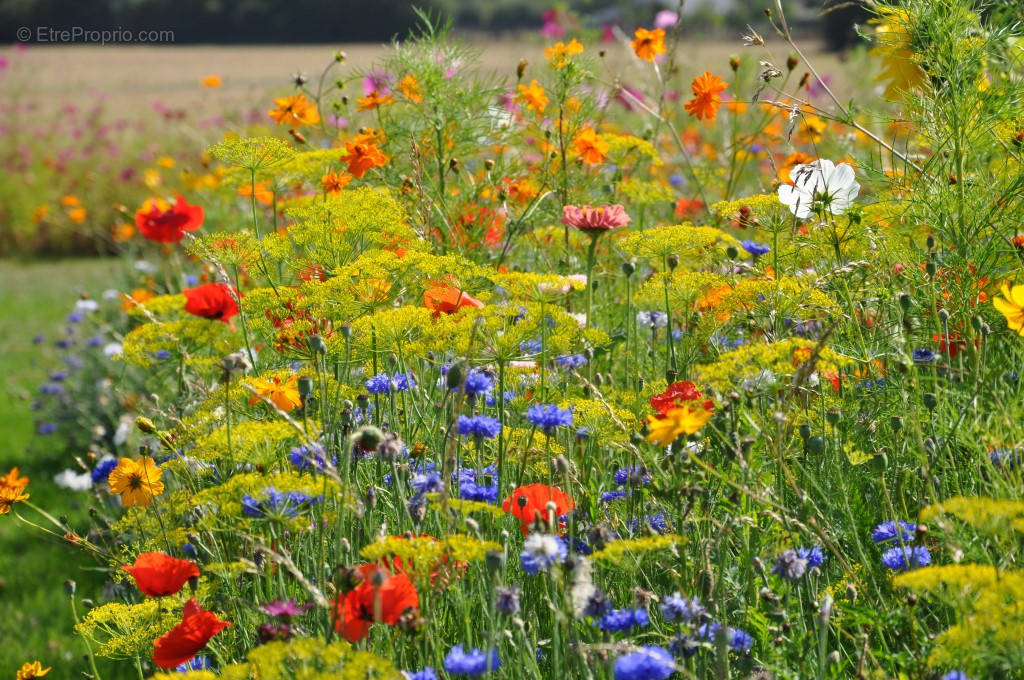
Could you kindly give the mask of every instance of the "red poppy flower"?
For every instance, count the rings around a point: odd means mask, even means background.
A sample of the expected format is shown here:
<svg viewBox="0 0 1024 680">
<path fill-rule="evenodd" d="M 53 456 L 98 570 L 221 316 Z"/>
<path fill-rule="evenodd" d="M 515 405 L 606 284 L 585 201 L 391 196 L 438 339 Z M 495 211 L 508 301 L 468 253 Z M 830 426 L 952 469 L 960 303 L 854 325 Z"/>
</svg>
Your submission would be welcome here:
<svg viewBox="0 0 1024 680">
<path fill-rule="evenodd" d="M 189 313 L 203 318 L 222 321 L 228 323 L 230 318 L 238 314 L 239 308 L 236 300 L 237 290 L 225 284 L 216 282 L 201 285 L 195 288 L 185 289 L 183 293 L 186 299 L 185 310 Z"/>
<path fill-rule="evenodd" d="M 131 574 L 141 592 L 150 597 L 162 597 L 175 594 L 181 590 L 186 582 L 192 578 L 198 578 L 200 574 L 198 567 L 191 561 L 171 557 L 162 553 L 152 552 L 138 555 L 133 566 L 122 566 L 122 570 Z"/>
<path fill-rule="evenodd" d="M 443 286 L 436 286 L 426 290 L 424 294 L 424 305 L 437 314 L 444 313 L 449 314 L 465 307 L 471 307 L 482 308 L 485 303 L 472 297 L 466 293 L 456 288 Z"/>
<path fill-rule="evenodd" d="M 338 596 L 335 601 L 334 622 L 335 631 L 353 644 L 368 636 L 370 626 L 374 623 L 397 624 L 403 613 L 419 605 L 418 593 L 409 577 L 403 571 L 393 574 L 373 563 L 358 567 L 364 579 L 356 588 Z"/>
<path fill-rule="evenodd" d="M 511 495 L 504 499 L 502 507 L 504 511 L 512 514 L 519 519 L 524 536 L 528 531 L 528 526 L 534 522 L 546 520 L 548 516 L 547 504 L 552 501 L 555 505 L 554 516 L 559 517 L 566 514 L 575 508 L 575 504 L 572 498 L 559 488 L 539 483 L 534 483 L 515 489 Z"/>
<path fill-rule="evenodd" d="M 178 243 L 183 239 L 186 231 L 193 231 L 199 229 L 204 219 L 204 212 L 202 207 L 197 205 L 188 205 L 179 194 L 173 207 L 167 207 L 163 209 L 159 201 L 148 201 L 141 209 L 136 212 L 136 226 L 143 236 L 150 240 L 161 243 Z"/>
<path fill-rule="evenodd" d="M 703 395 L 691 381 L 681 381 L 669 385 L 663 393 L 650 397 L 650 405 L 662 416 L 666 415 L 670 410 L 684 406 L 688 402 L 700 401 Z M 704 409 L 710 411 L 714 409 L 714 402 L 710 400 L 705 400 L 702 405 Z"/>
<path fill-rule="evenodd" d="M 201 609 L 194 597 L 188 601 L 184 607 L 182 622 L 154 642 L 153 660 L 157 667 L 166 669 L 174 668 L 189 661 L 217 634 L 224 628 L 231 625 L 231 622 L 221 620 L 212 612 Z"/>
</svg>

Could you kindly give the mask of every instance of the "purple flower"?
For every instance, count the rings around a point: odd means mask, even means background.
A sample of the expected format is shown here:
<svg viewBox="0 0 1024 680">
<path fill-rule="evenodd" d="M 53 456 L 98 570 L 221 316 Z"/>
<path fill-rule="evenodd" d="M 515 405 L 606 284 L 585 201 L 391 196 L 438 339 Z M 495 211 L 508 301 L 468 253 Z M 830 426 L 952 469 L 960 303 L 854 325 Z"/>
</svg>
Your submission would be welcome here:
<svg viewBox="0 0 1024 680">
<path fill-rule="evenodd" d="M 741 244 L 742 248 L 756 258 L 767 253 L 771 250 L 770 246 L 749 240 L 744 240 Z"/>
<path fill-rule="evenodd" d="M 697 598 L 684 598 L 678 591 L 671 595 L 667 595 L 663 597 L 660 606 L 665 620 L 669 622 L 689 622 L 698 620 L 703 617 L 706 611 Z"/>
<path fill-rule="evenodd" d="M 271 616 L 283 619 L 287 621 L 303 615 L 308 611 L 313 608 L 313 604 L 297 604 L 293 598 L 288 600 L 275 600 L 265 604 L 262 607 L 263 611 Z"/>
</svg>

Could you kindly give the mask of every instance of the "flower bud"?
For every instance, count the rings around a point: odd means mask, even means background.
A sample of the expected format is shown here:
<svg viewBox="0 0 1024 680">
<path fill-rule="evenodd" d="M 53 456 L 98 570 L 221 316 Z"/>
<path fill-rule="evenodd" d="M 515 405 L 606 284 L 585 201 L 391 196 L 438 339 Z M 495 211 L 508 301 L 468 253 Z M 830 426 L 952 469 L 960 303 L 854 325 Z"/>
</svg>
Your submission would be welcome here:
<svg viewBox="0 0 1024 680">
<path fill-rule="evenodd" d="M 520 81 L 523 77 L 528 64 L 527 59 L 521 59 L 518 63 L 516 71 L 518 81 L 519 79 Z"/>
<path fill-rule="evenodd" d="M 141 432 L 149 434 L 156 432 L 156 427 L 152 420 L 143 416 L 139 416 L 136 420 L 136 426 Z"/>
<path fill-rule="evenodd" d="M 729 59 L 729 64 L 731 68 L 734 72 L 738 71 L 740 64 L 740 59 L 738 55 L 731 55 Z"/>
</svg>

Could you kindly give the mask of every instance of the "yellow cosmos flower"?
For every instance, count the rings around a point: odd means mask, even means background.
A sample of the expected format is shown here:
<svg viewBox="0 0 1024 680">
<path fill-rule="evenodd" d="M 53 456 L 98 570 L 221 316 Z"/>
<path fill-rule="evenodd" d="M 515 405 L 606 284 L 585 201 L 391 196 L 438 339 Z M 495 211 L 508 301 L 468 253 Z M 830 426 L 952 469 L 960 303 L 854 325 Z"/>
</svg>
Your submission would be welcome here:
<svg viewBox="0 0 1024 680">
<path fill-rule="evenodd" d="M 668 445 L 682 434 L 692 434 L 700 430 L 712 417 L 713 412 L 705 409 L 701 406 L 688 404 L 682 407 L 669 410 L 665 416 L 661 418 L 652 415 L 648 417 L 648 424 L 650 431 L 647 437 L 648 441 L 664 447 Z"/>
<path fill-rule="evenodd" d="M 1009 328 L 1018 332 L 1018 334 L 1024 336 L 1024 285 L 1016 285 L 1010 286 L 1004 283 L 1001 289 L 1002 297 L 993 297 L 993 305 L 1006 319 Z"/>
<path fill-rule="evenodd" d="M 289 412 L 303 404 L 298 388 L 298 376 L 294 375 L 282 382 L 281 378 L 275 377 L 268 379 L 253 378 L 247 382 L 252 386 L 258 396 L 270 400 L 280 411 Z M 249 401 L 253 404 L 260 400 L 256 396 Z"/>
<path fill-rule="evenodd" d="M 161 480 L 162 471 L 151 457 L 143 456 L 138 462 L 126 457 L 120 459 L 117 466 L 111 471 L 108 480 L 112 492 L 121 495 L 122 504 L 127 507 L 138 505 L 145 507 L 149 505 L 153 497 L 162 494 L 165 486 Z"/>
<path fill-rule="evenodd" d="M 0 487 L 0 515 L 9 513 L 13 505 L 17 502 L 27 500 L 31 495 L 23 493 L 23 488 L 11 487 Z"/>
<path fill-rule="evenodd" d="M 39 661 L 35 661 L 30 663 L 27 661 L 17 673 L 16 680 L 31 680 L 36 678 L 40 678 L 48 674 L 52 667 L 48 667 L 44 669 Z"/>
</svg>

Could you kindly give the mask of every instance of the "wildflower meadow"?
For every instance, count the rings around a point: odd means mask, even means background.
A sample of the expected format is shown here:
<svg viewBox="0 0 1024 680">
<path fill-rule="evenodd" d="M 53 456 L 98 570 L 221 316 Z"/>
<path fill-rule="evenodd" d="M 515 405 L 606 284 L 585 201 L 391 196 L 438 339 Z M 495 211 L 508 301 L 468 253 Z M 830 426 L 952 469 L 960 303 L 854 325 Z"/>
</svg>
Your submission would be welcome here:
<svg viewBox="0 0 1024 680">
<path fill-rule="evenodd" d="M 0 599 L 38 579 L 14 551 L 50 552 L 60 604 L 45 620 L 55 645 L 2 644 L 0 677 L 189 680 L 439 679 L 894 678 L 951 680 L 1024 677 L 1024 385 L 1024 29 L 1016 2 L 910 0 L 875 4 L 842 74 L 821 71 L 777 1 L 733 41 L 734 57 L 694 62 L 678 16 L 669 10 L 642 26 L 590 26 L 560 9 L 545 14 L 543 57 L 482 69 L 482 51 L 430 15 L 365 69 L 325 46 L 323 68 L 265 94 L 256 113 L 225 112 L 192 129 L 166 108 L 160 130 L 125 127 L 67 110 L 58 125 L 14 140 L 33 110 L 5 104 L 4 167 L 28 186 L 0 180 L 7 252 L 85 247 L 110 256 L 96 292 L 66 299 L 66 318 L 36 345 L 44 369 L 30 398 L 35 435 L 24 461 L 0 471 L 0 524 L 24 528 L 5 563 Z M 35 152 L 72 128 L 67 155 L 54 159 Z M 60 189 L 77 166 L 90 168 L 75 192 Z M 40 477 L 64 490 L 39 497 Z M 219 88 L 222 78 L 212 73 L 197 86 Z"/>
</svg>

